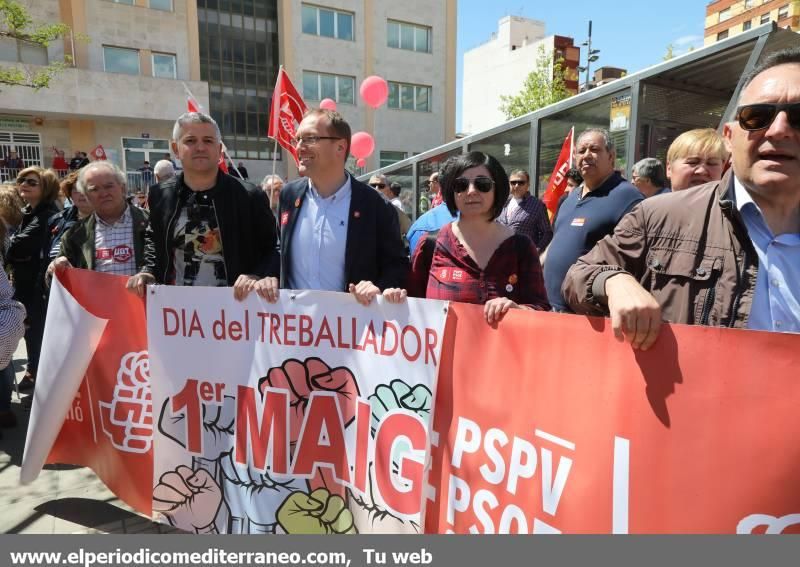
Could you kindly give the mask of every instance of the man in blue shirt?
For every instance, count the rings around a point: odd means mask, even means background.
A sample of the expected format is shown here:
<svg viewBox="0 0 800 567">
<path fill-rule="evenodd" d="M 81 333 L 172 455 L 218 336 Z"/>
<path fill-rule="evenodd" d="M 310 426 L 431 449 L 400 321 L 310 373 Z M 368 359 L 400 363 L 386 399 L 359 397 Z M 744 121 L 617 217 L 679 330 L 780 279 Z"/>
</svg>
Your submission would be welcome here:
<svg viewBox="0 0 800 567">
<path fill-rule="evenodd" d="M 643 199 L 642 194 L 614 170 L 616 155 L 614 144 L 606 130 L 591 128 L 581 133 L 575 147 L 576 164 L 584 180 L 583 184 L 571 192 L 559 210 L 552 241 L 546 251 L 544 263 L 544 277 L 549 301 L 555 311 L 568 311 L 567 305 L 561 294 L 561 286 L 567 272 L 579 257 L 587 253 L 599 240 L 612 233 L 619 220 L 637 203 Z"/>
<path fill-rule="evenodd" d="M 734 121 L 724 125 L 725 144 L 732 156 L 732 167 L 721 180 L 642 203 L 620 223 L 612 237 L 602 241 L 570 270 L 562 288 L 571 308 L 581 313 L 609 314 L 616 337 L 646 351 L 656 340 L 662 319 L 670 322 L 800 333 L 800 49 L 792 48 L 772 53 L 745 78 Z"/>
</svg>

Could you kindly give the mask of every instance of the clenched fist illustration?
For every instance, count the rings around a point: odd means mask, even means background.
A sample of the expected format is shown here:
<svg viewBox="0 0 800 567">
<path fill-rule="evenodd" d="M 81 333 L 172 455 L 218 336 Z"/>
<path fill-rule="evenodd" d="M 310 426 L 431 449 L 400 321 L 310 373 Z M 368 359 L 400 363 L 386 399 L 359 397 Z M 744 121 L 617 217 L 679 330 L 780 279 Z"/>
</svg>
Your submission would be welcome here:
<svg viewBox="0 0 800 567">
<path fill-rule="evenodd" d="M 353 520 L 353 516 L 347 508 L 344 500 L 339 495 L 331 495 L 325 488 L 319 488 L 308 494 L 300 491 L 294 492 L 282 503 L 277 513 L 278 522 L 287 534 L 353 534 L 357 533 Z"/>
<path fill-rule="evenodd" d="M 173 471 L 169 471 L 163 474 L 153 492 L 153 510 L 164 514 L 169 520 L 171 524 L 185 528 L 190 525 L 197 532 L 205 532 L 212 531 L 214 522 L 222 502 L 222 495 L 219 485 L 205 469 L 195 471 L 188 467 L 180 465 Z"/>
<path fill-rule="evenodd" d="M 333 392 L 337 395 L 345 425 L 349 425 L 355 417 L 356 402 L 359 392 L 355 377 L 349 369 L 344 367 L 332 368 L 319 358 L 311 357 L 302 362 L 294 359 L 286 360 L 281 367 L 274 367 L 258 382 L 262 395 L 267 387 L 290 391 L 290 441 L 293 448 L 298 439 L 311 393 L 315 391 Z"/>
<path fill-rule="evenodd" d="M 400 379 L 392 380 L 389 385 L 383 384 L 378 385 L 373 394 L 368 397 L 372 409 L 371 428 L 372 434 L 375 435 L 379 423 L 388 412 L 401 409 L 417 414 L 427 424 L 431 413 L 433 396 L 430 390 L 424 384 L 417 384 L 413 388 Z"/>
</svg>

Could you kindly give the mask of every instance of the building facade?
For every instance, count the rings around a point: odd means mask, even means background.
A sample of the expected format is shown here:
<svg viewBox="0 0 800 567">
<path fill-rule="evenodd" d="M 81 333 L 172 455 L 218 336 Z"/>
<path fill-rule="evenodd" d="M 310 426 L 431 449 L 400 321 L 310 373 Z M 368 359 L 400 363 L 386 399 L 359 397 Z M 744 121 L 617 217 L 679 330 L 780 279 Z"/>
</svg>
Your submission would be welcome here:
<svg viewBox="0 0 800 567">
<path fill-rule="evenodd" d="M 376 146 L 364 169 L 356 168 L 351 157 L 351 171 L 366 171 L 396 162 L 455 138 L 456 50 L 456 0 L 408 0 L 401 2 L 390 0 L 279 0 L 281 62 L 308 106 L 317 106 L 323 98 L 336 100 L 338 110 L 350 124 L 353 132 L 364 131 L 373 135 Z M 370 108 L 360 97 L 359 88 L 362 81 L 373 74 L 382 77 L 390 84 L 388 102 L 377 109 Z M 283 161 L 284 171 L 293 174 L 294 164 Z"/>
<path fill-rule="evenodd" d="M 796 31 L 800 25 L 800 2 L 792 0 L 718 0 L 707 4 L 706 11 L 704 37 L 704 46 L 723 40 L 761 25 L 775 21 L 780 28 L 789 28 Z"/>
<path fill-rule="evenodd" d="M 545 36 L 545 22 L 514 16 L 506 16 L 499 21 L 498 30 L 489 41 L 464 53 L 462 108 L 462 130 L 466 133 L 478 132 L 505 122 L 506 116 L 500 109 L 503 96 L 515 95 L 522 89 L 525 79 L 535 69 L 542 54 L 549 60 L 561 59 L 566 69 L 566 87 L 574 93 L 578 92 L 578 69 L 581 48 L 575 46 L 572 38 L 554 35 Z"/>
<path fill-rule="evenodd" d="M 34 20 L 49 22 L 64 22 L 72 28 L 73 35 L 32 53 L 14 48 L 6 38 L 0 48 L 0 58 L 13 61 L 22 54 L 23 62 L 35 65 L 63 59 L 65 54 L 72 56 L 74 65 L 62 71 L 49 88 L 38 91 L 23 87 L 4 87 L 0 101 L 0 152 L 5 156 L 13 149 L 29 165 L 51 166 L 54 147 L 64 152 L 68 162 L 76 150 L 89 153 L 98 145 L 102 146 L 108 158 L 129 172 L 129 184 L 133 190 L 147 183 L 137 171 L 146 160 L 152 165 L 169 153 L 169 141 L 175 118 L 187 109 L 183 82 L 201 103 L 208 106 L 208 86 L 200 80 L 197 0 L 38 0 L 28 6 Z"/>
</svg>

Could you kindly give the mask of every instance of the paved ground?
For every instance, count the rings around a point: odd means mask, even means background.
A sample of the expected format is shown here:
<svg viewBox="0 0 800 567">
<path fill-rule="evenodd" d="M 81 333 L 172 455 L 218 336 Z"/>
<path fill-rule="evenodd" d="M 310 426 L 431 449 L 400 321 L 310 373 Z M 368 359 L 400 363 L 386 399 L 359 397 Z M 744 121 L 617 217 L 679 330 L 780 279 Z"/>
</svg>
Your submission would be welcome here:
<svg viewBox="0 0 800 567">
<path fill-rule="evenodd" d="M 19 484 L 19 474 L 28 423 L 30 401 L 27 394 L 21 394 L 21 400 L 14 392 L 11 403 L 19 422 L 16 428 L 2 430 L 3 437 L 0 441 L 0 533 L 59 533 L 168 533 L 176 531 L 168 526 L 157 524 L 134 512 L 112 494 L 90 469 L 71 466 L 46 466 L 36 481 L 26 487 Z M 24 373 L 25 353 L 24 342 L 20 342 L 14 361 L 18 381 Z"/>
</svg>

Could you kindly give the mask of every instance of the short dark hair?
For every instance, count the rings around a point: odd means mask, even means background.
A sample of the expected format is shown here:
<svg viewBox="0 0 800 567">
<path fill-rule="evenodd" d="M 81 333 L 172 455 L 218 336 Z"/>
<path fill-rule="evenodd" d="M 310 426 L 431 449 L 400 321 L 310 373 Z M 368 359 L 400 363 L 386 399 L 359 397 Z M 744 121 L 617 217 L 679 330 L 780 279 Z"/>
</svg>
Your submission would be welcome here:
<svg viewBox="0 0 800 567">
<path fill-rule="evenodd" d="M 332 134 L 345 140 L 346 146 L 345 160 L 349 157 L 350 153 L 351 137 L 352 137 L 351 128 L 349 124 L 340 113 L 326 109 L 318 108 L 310 108 L 305 114 L 303 118 L 310 116 L 325 116 L 328 120 Z"/>
<path fill-rule="evenodd" d="M 494 183 L 494 201 L 490 212 L 492 221 L 499 216 L 508 199 L 510 192 L 508 177 L 504 169 L 498 161 L 490 155 L 482 152 L 474 151 L 447 160 L 443 165 L 439 179 L 442 190 L 442 195 L 450 213 L 455 216 L 458 211 L 456 204 L 454 187 L 456 179 L 467 169 L 482 166 L 487 168 Z"/>
<path fill-rule="evenodd" d="M 792 47 L 776 51 L 770 54 L 766 57 L 749 72 L 745 77 L 742 87 L 742 91 L 760 74 L 773 67 L 786 64 L 800 64 L 800 48 L 796 47 Z"/>
<path fill-rule="evenodd" d="M 583 178 L 579 170 L 575 168 L 571 168 L 567 173 L 566 176 L 568 179 L 572 179 L 578 185 L 583 184 Z"/>
<path fill-rule="evenodd" d="M 402 190 L 402 185 L 398 182 L 392 182 L 389 187 L 392 193 L 395 197 L 399 197 L 400 194 Z"/>
<path fill-rule="evenodd" d="M 518 175 L 524 175 L 526 179 L 526 183 L 530 184 L 530 176 L 528 172 L 526 170 L 522 169 L 514 169 L 509 175 L 509 179 L 511 176 Z"/>
</svg>

